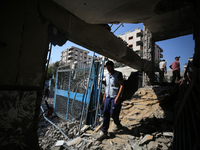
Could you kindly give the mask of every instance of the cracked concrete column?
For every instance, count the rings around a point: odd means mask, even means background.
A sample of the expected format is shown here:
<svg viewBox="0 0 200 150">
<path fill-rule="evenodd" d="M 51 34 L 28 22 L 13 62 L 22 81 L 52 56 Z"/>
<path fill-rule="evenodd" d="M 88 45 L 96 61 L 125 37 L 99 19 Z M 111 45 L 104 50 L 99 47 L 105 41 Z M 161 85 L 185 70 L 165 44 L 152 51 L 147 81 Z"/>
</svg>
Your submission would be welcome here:
<svg viewBox="0 0 200 150">
<path fill-rule="evenodd" d="M 39 149 L 37 134 L 38 118 L 40 111 L 40 105 L 42 98 L 42 92 L 43 86 L 45 65 L 48 49 L 48 23 L 40 16 L 40 12 L 38 10 L 38 0 L 20 0 L 16 1 L 8 0 L 1 3 L 0 16 L 1 20 L 0 29 L 1 36 L 0 37 L 0 47 L 1 51 L 0 60 L 0 72 L 1 76 L 0 81 L 0 119 L 1 117 L 0 126 L 0 149 L 17 149 L 26 150 Z"/>
<path fill-rule="evenodd" d="M 143 59 L 144 59 L 151 62 L 153 64 L 151 65 L 149 70 L 145 72 L 143 72 L 143 86 L 152 85 L 154 82 L 154 78 L 155 70 L 154 66 L 155 62 L 155 42 L 152 37 L 152 33 L 144 26 L 143 39 Z"/>
</svg>

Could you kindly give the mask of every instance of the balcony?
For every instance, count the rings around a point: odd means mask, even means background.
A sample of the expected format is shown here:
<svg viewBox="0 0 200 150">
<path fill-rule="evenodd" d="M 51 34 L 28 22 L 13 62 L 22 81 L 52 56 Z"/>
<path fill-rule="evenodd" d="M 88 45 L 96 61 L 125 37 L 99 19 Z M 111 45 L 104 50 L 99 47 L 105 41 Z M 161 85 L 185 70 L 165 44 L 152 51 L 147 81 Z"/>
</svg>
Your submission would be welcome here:
<svg viewBox="0 0 200 150">
<path fill-rule="evenodd" d="M 160 46 L 159 47 L 156 43 L 155 46 L 155 48 L 159 49 L 160 52 L 164 52 L 163 51 L 162 47 L 161 49 Z"/>
<path fill-rule="evenodd" d="M 135 51 L 139 51 L 143 50 L 143 47 L 141 46 L 136 46 L 132 49 Z"/>
<path fill-rule="evenodd" d="M 137 29 L 139 30 L 136 30 L 136 36 L 139 37 L 143 37 L 143 31 L 141 29 Z"/>
<path fill-rule="evenodd" d="M 74 57 L 70 55 L 66 57 L 68 58 L 69 59 L 70 59 Z"/>
<path fill-rule="evenodd" d="M 68 55 L 72 55 L 73 53 L 73 51 L 69 51 L 68 54 Z"/>
<path fill-rule="evenodd" d="M 160 58 L 163 58 L 163 54 L 160 54 Z"/>
<path fill-rule="evenodd" d="M 71 47 L 67 50 L 69 51 L 73 51 L 74 49 L 75 48 Z"/>
<path fill-rule="evenodd" d="M 136 40 L 136 44 L 139 45 L 141 45 L 142 47 L 143 43 L 142 37 L 138 37 L 134 40 Z"/>
<path fill-rule="evenodd" d="M 73 61 L 72 60 L 68 60 L 67 63 L 72 63 Z"/>
</svg>

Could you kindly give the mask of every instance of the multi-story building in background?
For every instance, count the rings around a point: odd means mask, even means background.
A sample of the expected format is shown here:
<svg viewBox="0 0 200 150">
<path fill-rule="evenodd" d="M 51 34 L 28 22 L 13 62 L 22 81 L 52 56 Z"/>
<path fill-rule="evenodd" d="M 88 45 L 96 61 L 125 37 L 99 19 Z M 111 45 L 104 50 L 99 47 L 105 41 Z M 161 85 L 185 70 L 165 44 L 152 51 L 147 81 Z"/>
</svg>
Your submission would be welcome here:
<svg viewBox="0 0 200 150">
<path fill-rule="evenodd" d="M 122 40 L 126 42 L 128 47 L 132 48 L 134 52 L 135 51 L 140 57 L 143 57 L 143 30 L 138 28 L 137 29 L 129 31 L 123 34 L 118 35 Z M 155 45 L 155 61 L 158 62 L 161 60 L 159 59 L 164 57 L 163 56 L 161 53 L 164 51 L 156 44 Z"/>
<path fill-rule="evenodd" d="M 155 45 L 155 62 L 158 63 L 160 62 L 161 58 L 163 58 L 163 53 L 162 55 L 163 49 L 161 48 L 156 44 Z"/>
<path fill-rule="evenodd" d="M 128 44 L 127 46 L 133 49 L 137 54 L 141 56 L 142 55 L 143 45 L 142 36 L 143 38 L 143 31 L 141 29 L 137 28 L 137 29 L 129 31 L 123 34 L 118 35 L 118 37 L 119 37 Z"/>
<path fill-rule="evenodd" d="M 83 50 L 79 48 L 75 47 L 72 46 L 72 47 L 66 49 L 61 52 L 61 58 L 60 63 L 66 64 L 70 64 L 76 62 L 85 61 L 83 60 L 88 60 L 93 59 L 91 58 L 93 57 L 88 55 L 89 51 Z"/>
</svg>

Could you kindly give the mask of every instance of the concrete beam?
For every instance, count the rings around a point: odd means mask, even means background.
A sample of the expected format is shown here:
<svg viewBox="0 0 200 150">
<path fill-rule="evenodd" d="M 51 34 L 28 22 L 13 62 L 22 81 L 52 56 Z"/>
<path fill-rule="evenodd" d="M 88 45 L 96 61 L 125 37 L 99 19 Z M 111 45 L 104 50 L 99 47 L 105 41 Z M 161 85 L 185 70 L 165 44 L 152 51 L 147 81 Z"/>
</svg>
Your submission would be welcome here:
<svg viewBox="0 0 200 150">
<path fill-rule="evenodd" d="M 149 61 L 144 60 L 139 57 L 132 49 L 128 48 L 126 44 L 120 39 L 118 38 L 112 33 L 102 25 L 99 25 L 89 24 L 81 20 L 64 9 L 55 3 L 51 1 L 47 0 L 42 0 L 44 1 L 40 1 L 40 10 L 43 17 L 47 19 L 49 22 L 55 26 L 64 33 L 65 33 L 68 39 L 73 42 L 84 47 L 97 53 L 108 57 L 123 63 L 138 70 L 149 71 L 151 68 L 152 63 Z"/>
</svg>

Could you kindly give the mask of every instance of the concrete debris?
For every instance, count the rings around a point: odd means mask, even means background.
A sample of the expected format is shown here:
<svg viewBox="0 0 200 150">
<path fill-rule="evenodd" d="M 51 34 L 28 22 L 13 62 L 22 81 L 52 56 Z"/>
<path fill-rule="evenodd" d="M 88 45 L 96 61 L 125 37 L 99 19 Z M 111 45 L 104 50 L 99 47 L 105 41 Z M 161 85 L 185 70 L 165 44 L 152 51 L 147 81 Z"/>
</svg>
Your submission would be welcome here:
<svg viewBox="0 0 200 150">
<path fill-rule="evenodd" d="M 81 130 L 81 132 L 84 132 L 90 128 L 90 125 L 85 125 Z"/>
<path fill-rule="evenodd" d="M 130 146 L 127 142 L 126 147 L 125 149 L 128 150 L 132 150 L 131 144 Z"/>
<path fill-rule="evenodd" d="M 94 131 L 94 132 L 98 132 L 103 126 L 103 123 L 101 123 Z"/>
<path fill-rule="evenodd" d="M 60 140 L 56 142 L 55 146 L 62 146 L 64 144 L 64 140 Z"/>
<path fill-rule="evenodd" d="M 145 136 L 140 142 L 140 144 L 143 144 L 147 142 L 152 140 L 153 138 L 153 136 L 151 135 L 145 135 Z"/>
<path fill-rule="evenodd" d="M 171 149 L 172 144 L 173 132 L 173 124 L 172 113 L 173 115 L 171 104 L 170 107 L 165 107 L 168 103 L 167 99 L 169 96 L 167 92 L 169 92 L 168 87 L 158 87 L 150 86 L 152 87 L 143 88 L 139 89 L 132 98 L 131 100 L 125 100 L 122 104 L 122 109 L 120 115 L 121 123 L 124 129 L 118 132 L 113 132 L 112 129 L 114 126 L 113 120 L 111 119 L 109 130 L 108 138 L 104 139 L 102 142 L 96 141 L 96 137 L 100 134 L 102 126 L 102 119 L 98 121 L 99 126 L 92 128 L 88 125 L 83 124 L 80 132 L 80 136 L 78 137 L 79 128 L 80 122 L 76 120 L 70 122 L 59 118 L 54 114 L 47 118 L 58 126 L 70 139 L 66 139 L 57 129 L 45 120 L 43 118 L 40 120 L 38 132 L 39 143 L 42 150 L 56 149 L 60 146 L 64 150 L 88 150 L 86 149 L 95 150 L 97 149 L 102 150 L 122 150 L 120 149 L 129 150 L 164 150 Z M 51 104 L 51 98 L 47 103 Z M 162 95 L 160 99 L 158 94 Z M 166 94 L 166 97 L 162 96 Z M 168 117 L 166 120 L 166 116 Z M 53 99 L 52 102 L 53 105 Z"/>
<path fill-rule="evenodd" d="M 148 150 L 157 150 L 159 145 L 159 143 L 155 141 L 150 141 L 148 145 Z"/>
<path fill-rule="evenodd" d="M 127 136 L 129 140 L 130 138 L 132 141 L 135 137 L 136 136 L 129 135 Z"/>
<path fill-rule="evenodd" d="M 169 149 L 164 143 L 160 143 L 161 147 L 162 150 L 168 150 Z"/>
<path fill-rule="evenodd" d="M 164 137 L 165 136 L 169 136 L 172 137 L 173 135 L 173 133 L 171 132 L 163 132 Z"/>
<path fill-rule="evenodd" d="M 166 138 L 162 137 L 158 138 L 155 140 L 160 143 L 163 143 L 168 144 L 169 142 L 170 141 Z"/>
<path fill-rule="evenodd" d="M 83 140 L 81 139 L 83 138 L 78 137 L 72 140 L 67 142 L 67 145 L 70 146 L 74 145 Z"/>
</svg>

